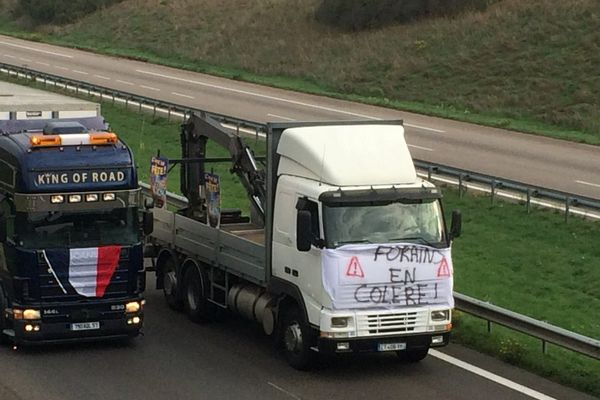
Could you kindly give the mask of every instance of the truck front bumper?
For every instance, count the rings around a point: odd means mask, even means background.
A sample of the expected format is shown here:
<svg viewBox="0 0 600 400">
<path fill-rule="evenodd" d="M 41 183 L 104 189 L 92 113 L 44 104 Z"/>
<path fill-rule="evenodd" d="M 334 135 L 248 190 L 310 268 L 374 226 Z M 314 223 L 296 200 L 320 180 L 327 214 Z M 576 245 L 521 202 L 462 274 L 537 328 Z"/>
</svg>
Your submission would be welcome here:
<svg viewBox="0 0 600 400">
<path fill-rule="evenodd" d="M 127 303 L 136 301 L 142 303 L 142 298 L 135 298 L 94 302 L 85 305 L 77 304 L 45 304 L 41 307 L 34 307 L 43 310 L 56 310 L 58 314 L 42 315 L 41 319 L 34 320 L 12 319 L 12 339 L 15 344 L 43 344 L 71 342 L 91 341 L 132 337 L 139 335 L 143 324 L 144 315 L 142 306 L 137 312 L 127 313 L 124 309 L 114 309 L 122 307 Z"/>
<path fill-rule="evenodd" d="M 449 344 L 450 332 L 439 332 L 441 333 L 406 336 L 393 336 L 361 338 L 328 338 L 320 337 L 318 341 L 318 348 L 319 352 L 324 354 L 343 353 L 405 351 L 418 350 L 431 347 L 441 347 Z"/>
</svg>

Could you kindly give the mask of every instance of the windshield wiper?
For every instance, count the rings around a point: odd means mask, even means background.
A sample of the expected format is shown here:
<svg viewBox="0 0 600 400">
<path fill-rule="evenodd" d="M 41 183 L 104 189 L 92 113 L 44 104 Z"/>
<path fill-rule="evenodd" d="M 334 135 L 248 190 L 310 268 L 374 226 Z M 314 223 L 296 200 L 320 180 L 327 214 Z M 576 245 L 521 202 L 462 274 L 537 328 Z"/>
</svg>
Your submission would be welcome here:
<svg viewBox="0 0 600 400">
<path fill-rule="evenodd" d="M 346 244 L 353 244 L 366 243 L 371 244 L 372 242 L 366 239 L 357 239 L 355 240 L 351 240 L 335 242 L 336 247 L 339 246 Z"/>
<path fill-rule="evenodd" d="M 409 241 L 418 241 L 431 247 L 438 247 L 438 246 L 440 242 L 436 242 L 438 245 L 435 244 L 422 237 L 402 237 L 398 238 L 395 238 L 387 239 L 392 242 Z"/>
</svg>

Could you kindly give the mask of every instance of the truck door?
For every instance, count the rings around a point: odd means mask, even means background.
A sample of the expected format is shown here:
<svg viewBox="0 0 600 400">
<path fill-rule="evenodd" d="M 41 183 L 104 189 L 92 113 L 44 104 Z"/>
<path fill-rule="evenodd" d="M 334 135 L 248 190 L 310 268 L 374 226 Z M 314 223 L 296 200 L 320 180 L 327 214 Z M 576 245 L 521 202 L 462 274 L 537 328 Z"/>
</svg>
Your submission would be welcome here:
<svg viewBox="0 0 600 400">
<path fill-rule="evenodd" d="M 280 181 L 276 197 L 274 217 L 272 271 L 273 275 L 293 284 L 299 288 L 303 296 L 310 324 L 318 325 L 321 307 L 321 297 L 323 292 L 321 274 L 321 260 L 320 249 L 313 246 L 309 252 L 299 252 L 296 247 L 296 234 L 297 206 L 299 202 L 311 212 L 314 222 L 314 232 L 316 237 L 320 237 L 319 216 L 318 204 L 316 200 L 308 199 L 302 194 L 288 187 Z"/>
</svg>

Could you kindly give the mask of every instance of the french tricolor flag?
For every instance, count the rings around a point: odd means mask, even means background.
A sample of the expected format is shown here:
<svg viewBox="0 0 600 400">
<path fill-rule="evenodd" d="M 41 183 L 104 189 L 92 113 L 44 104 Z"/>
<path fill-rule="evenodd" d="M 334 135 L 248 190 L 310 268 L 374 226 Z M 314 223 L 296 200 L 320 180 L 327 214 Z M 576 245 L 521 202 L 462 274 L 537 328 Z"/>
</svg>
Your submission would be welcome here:
<svg viewBox="0 0 600 400">
<path fill-rule="evenodd" d="M 121 246 L 104 246 L 100 247 L 65 249 L 48 249 L 43 251 L 45 259 L 49 266 L 50 270 L 65 294 L 69 292 L 68 287 L 72 288 L 77 293 L 86 297 L 103 297 L 106 289 L 109 284 L 118 264 L 121 250 Z"/>
</svg>

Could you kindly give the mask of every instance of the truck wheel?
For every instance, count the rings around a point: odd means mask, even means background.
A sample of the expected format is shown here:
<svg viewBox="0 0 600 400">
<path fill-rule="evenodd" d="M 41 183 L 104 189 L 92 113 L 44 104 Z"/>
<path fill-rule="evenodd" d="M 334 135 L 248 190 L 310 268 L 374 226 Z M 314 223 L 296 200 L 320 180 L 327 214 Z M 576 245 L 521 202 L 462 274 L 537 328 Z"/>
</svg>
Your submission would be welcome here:
<svg viewBox="0 0 600 400">
<path fill-rule="evenodd" d="M 412 350 L 398 351 L 397 353 L 401 360 L 411 363 L 416 363 L 421 361 L 428 355 L 429 347 L 417 349 Z"/>
<path fill-rule="evenodd" d="M 297 308 L 291 308 L 282 312 L 285 312 L 280 332 L 284 355 L 289 365 L 298 370 L 308 370 L 313 366 L 317 355 L 315 351 L 311 350 L 315 340 L 314 334 L 306 322 Z"/>
<path fill-rule="evenodd" d="M 175 310 L 179 311 L 183 309 L 183 303 L 178 296 L 177 292 L 178 286 L 178 281 L 176 272 L 177 268 L 175 260 L 170 256 L 164 263 L 162 268 L 163 274 L 163 293 L 167 303 L 169 307 Z"/>
<path fill-rule="evenodd" d="M 208 294 L 209 292 L 207 275 L 202 267 L 191 266 L 186 269 L 184 283 L 184 308 L 190 320 L 194 322 L 206 322 L 214 319 L 215 311 L 214 306 L 208 300 Z"/>
</svg>

